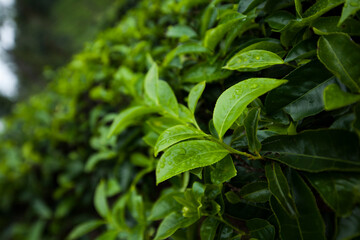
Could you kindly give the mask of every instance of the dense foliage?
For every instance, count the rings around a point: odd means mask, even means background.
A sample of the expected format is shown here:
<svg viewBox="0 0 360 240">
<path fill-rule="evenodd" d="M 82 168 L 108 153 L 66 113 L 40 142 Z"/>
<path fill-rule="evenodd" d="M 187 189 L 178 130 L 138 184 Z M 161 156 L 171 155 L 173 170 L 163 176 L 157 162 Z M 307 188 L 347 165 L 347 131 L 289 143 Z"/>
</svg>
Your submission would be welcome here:
<svg viewBox="0 0 360 240">
<path fill-rule="evenodd" d="M 58 72 L 54 80 L 44 92 L 17 106 L 6 122 L 6 131 L 1 135 L 0 155 L 0 219 L 1 239 L 168 239 L 304 239 L 360 239 L 360 150 L 359 145 L 360 123 L 360 67 L 359 28 L 358 0 L 320 0 L 316 1 L 286 0 L 215 0 L 211 2 L 204 0 L 143 0 L 125 14 L 117 26 L 104 32 L 67 66 Z"/>
</svg>

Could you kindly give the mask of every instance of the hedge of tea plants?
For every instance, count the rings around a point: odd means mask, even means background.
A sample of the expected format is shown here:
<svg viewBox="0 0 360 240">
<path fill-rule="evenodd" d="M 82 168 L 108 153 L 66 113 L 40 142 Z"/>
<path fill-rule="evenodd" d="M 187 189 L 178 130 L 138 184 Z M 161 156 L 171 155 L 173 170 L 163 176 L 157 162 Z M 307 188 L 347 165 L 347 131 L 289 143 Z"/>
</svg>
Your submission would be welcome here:
<svg viewBox="0 0 360 240">
<path fill-rule="evenodd" d="M 185 240 L 255 239 L 264 240 L 360 239 L 360 66 L 360 25 L 359 2 L 355 0 L 180 0 L 141 0 L 123 16 L 116 26 L 103 32 L 66 66 L 54 73 L 53 80 L 43 92 L 16 106 L 11 115 L 7 117 L 0 145 L 0 239 L 70 239 L 120 240 L 163 239 Z"/>
</svg>

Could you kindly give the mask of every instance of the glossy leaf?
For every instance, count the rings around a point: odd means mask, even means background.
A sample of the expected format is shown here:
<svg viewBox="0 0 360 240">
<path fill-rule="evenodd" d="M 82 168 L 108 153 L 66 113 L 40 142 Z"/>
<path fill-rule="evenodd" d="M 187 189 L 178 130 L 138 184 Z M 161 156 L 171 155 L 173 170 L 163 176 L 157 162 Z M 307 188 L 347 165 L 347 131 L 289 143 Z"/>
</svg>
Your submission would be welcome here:
<svg viewBox="0 0 360 240">
<path fill-rule="evenodd" d="M 316 42 L 318 42 L 314 39 L 307 39 L 305 40 L 304 40 L 295 45 L 289 52 L 284 61 L 287 62 L 311 57 L 316 55 L 316 51 L 317 49 Z"/>
<path fill-rule="evenodd" d="M 161 157 L 157 165 L 156 172 L 156 180 L 157 184 L 166 180 L 172 177 L 181 173 L 195 168 L 207 166 L 215 163 L 219 161 L 225 157 L 229 152 L 220 145 L 216 143 L 210 141 L 204 140 L 192 140 L 190 141 L 182 142 L 175 145 L 167 150 Z"/>
<path fill-rule="evenodd" d="M 265 20 L 273 29 L 280 30 L 284 28 L 290 21 L 295 19 L 296 17 L 292 14 L 290 12 L 284 11 L 277 11 L 265 19 Z"/>
<path fill-rule="evenodd" d="M 205 88 L 206 83 L 207 82 L 203 81 L 194 86 L 191 90 L 188 97 L 188 106 L 191 112 L 194 114 L 195 112 L 198 101 L 200 98 Z"/>
<path fill-rule="evenodd" d="M 283 56 L 285 53 L 285 51 L 278 40 L 269 38 L 264 41 L 254 42 L 256 43 L 251 44 L 240 50 L 237 54 L 238 54 L 250 51 L 251 50 L 265 50 L 277 54 L 275 55 Z"/>
<path fill-rule="evenodd" d="M 271 193 L 276 199 L 289 216 L 293 217 L 297 214 L 293 199 L 292 198 L 287 180 L 282 171 L 280 166 L 276 163 L 271 163 L 273 164 L 267 164 L 265 167 L 265 171 L 268 182 L 269 189 Z"/>
<path fill-rule="evenodd" d="M 329 170 L 348 171 L 360 171 L 360 157 L 359 140 L 355 134 L 341 130 L 330 129 L 328 130 L 321 130 L 304 132 L 297 135 L 289 136 L 274 136 L 266 139 L 262 144 L 262 152 L 266 158 L 276 160 L 288 165 L 293 168 L 311 172 L 317 172 Z"/>
<path fill-rule="evenodd" d="M 94 230 L 104 224 L 105 224 L 105 222 L 100 220 L 91 220 L 86 222 L 85 222 L 75 227 L 70 233 L 67 238 L 68 239 L 70 240 L 77 239 Z"/>
<path fill-rule="evenodd" d="M 360 174 L 340 173 L 317 173 L 315 174 L 306 174 L 307 178 L 315 189 L 317 190 L 324 201 L 330 207 L 335 211 L 338 216 L 344 216 L 349 215 L 356 204 L 360 202 Z"/>
<path fill-rule="evenodd" d="M 233 161 L 230 155 L 229 155 L 220 161 L 216 163 L 214 168 L 211 172 L 211 179 L 212 183 L 217 184 L 221 184 L 227 181 L 236 176 L 237 172 L 234 165 Z"/>
<path fill-rule="evenodd" d="M 215 238 L 217 229 L 220 223 L 217 219 L 211 217 L 207 217 L 203 222 L 200 229 L 200 236 L 201 240 L 214 240 Z"/>
<path fill-rule="evenodd" d="M 159 112 L 159 108 L 155 107 L 141 106 L 135 106 L 124 110 L 120 112 L 114 120 L 111 126 L 108 134 L 108 138 L 116 134 L 119 134 L 124 130 L 130 125 L 134 123 L 138 118 L 151 113 Z"/>
<path fill-rule="evenodd" d="M 277 112 L 288 105 L 300 98 L 308 92 L 315 88 L 320 84 L 324 82 L 329 79 L 332 75 L 319 61 L 313 61 L 309 63 L 296 69 L 285 77 L 288 81 L 287 83 L 271 91 L 266 97 L 265 103 L 266 111 L 269 113 L 273 113 Z"/>
<path fill-rule="evenodd" d="M 318 47 L 318 54 L 319 58 L 326 67 L 336 76 L 353 92 L 360 92 L 360 69 L 353 63 L 360 61 L 360 47 L 351 40 L 347 35 L 341 34 L 331 34 L 322 36 L 319 40 Z"/>
<path fill-rule="evenodd" d="M 188 217 L 184 217 L 181 213 L 175 212 L 172 213 L 166 217 L 164 219 L 161 223 L 158 229 L 155 237 L 154 240 L 160 240 L 165 239 L 169 237 L 173 234 L 180 228 L 184 228 L 187 227 L 192 224 L 198 220 L 198 218 L 192 217 L 193 218 Z"/>
<path fill-rule="evenodd" d="M 336 84 L 331 84 L 325 88 L 323 97 L 324 101 L 325 109 L 329 111 L 330 110 L 341 108 L 354 103 L 360 101 L 360 95 L 357 95 L 349 93 L 342 91 L 338 85 Z"/>
<path fill-rule="evenodd" d="M 349 17 L 354 14 L 358 11 L 360 10 L 360 6 L 359 1 L 355 0 L 345 0 L 345 3 L 343 7 L 341 17 L 339 21 L 339 25 L 340 25 Z"/>
<path fill-rule="evenodd" d="M 273 226 L 267 221 L 263 219 L 254 218 L 256 219 L 247 220 L 246 224 L 250 231 L 250 235 L 252 238 L 266 240 L 274 240 L 275 238 L 275 227 Z"/>
<path fill-rule="evenodd" d="M 231 87 L 222 93 L 218 99 L 216 103 L 213 115 L 214 126 L 218 132 L 220 139 L 241 114 L 249 103 L 251 103 L 253 100 L 267 92 L 287 82 L 286 80 L 281 80 L 266 78 L 252 78 L 243 81 Z"/>
<path fill-rule="evenodd" d="M 324 89 L 331 84 L 335 83 L 335 78 L 331 78 L 326 81 L 320 84 L 314 88 L 310 90 L 302 96 L 289 104 L 282 109 L 289 114 L 294 121 L 298 121 L 306 117 L 315 115 L 324 110 L 323 95 Z"/>
<path fill-rule="evenodd" d="M 279 56 L 274 53 L 264 50 L 251 50 L 249 51 L 240 53 L 235 55 L 229 60 L 224 68 L 229 70 L 246 71 L 257 71 L 261 69 L 267 68 L 271 66 L 279 64 L 283 64 L 284 62 Z"/>
<path fill-rule="evenodd" d="M 177 125 L 166 130 L 160 135 L 156 143 L 154 150 L 154 155 L 157 156 L 159 152 L 160 152 L 177 143 L 181 141 L 182 141 L 195 138 L 203 138 L 207 135 L 201 131 L 189 126 L 181 125 Z"/>
<path fill-rule="evenodd" d="M 257 137 L 258 121 L 259 123 L 260 117 L 260 109 L 258 108 L 252 108 L 248 113 L 248 114 L 244 120 L 244 124 L 247 138 L 248 142 L 249 150 L 254 153 L 258 153 L 261 148 L 261 144 Z"/>
<path fill-rule="evenodd" d="M 238 12 L 246 14 L 246 13 L 259 5 L 266 0 L 241 0 L 239 3 L 238 8 Z"/>
<path fill-rule="evenodd" d="M 242 198 L 247 200 L 250 201 L 262 203 L 269 201 L 270 195 L 271 195 L 268 186 L 267 182 L 261 181 L 255 181 L 257 182 L 253 182 L 246 185 L 241 188 L 239 193 Z"/>
<path fill-rule="evenodd" d="M 108 214 L 109 213 L 109 209 L 106 197 L 107 197 L 106 192 L 106 185 L 104 180 L 102 180 L 97 187 L 95 192 L 94 199 L 94 204 L 95 208 L 99 214 L 101 216 L 105 218 Z"/>
<path fill-rule="evenodd" d="M 356 20 L 352 19 L 348 19 L 343 23 L 339 25 L 338 24 L 339 20 L 339 16 L 332 16 L 330 17 L 322 17 L 313 22 L 312 25 L 313 28 L 315 33 L 319 35 L 324 35 L 334 33 L 346 33 L 350 35 L 356 35 L 356 36 L 360 35 L 360 22 Z"/>
</svg>

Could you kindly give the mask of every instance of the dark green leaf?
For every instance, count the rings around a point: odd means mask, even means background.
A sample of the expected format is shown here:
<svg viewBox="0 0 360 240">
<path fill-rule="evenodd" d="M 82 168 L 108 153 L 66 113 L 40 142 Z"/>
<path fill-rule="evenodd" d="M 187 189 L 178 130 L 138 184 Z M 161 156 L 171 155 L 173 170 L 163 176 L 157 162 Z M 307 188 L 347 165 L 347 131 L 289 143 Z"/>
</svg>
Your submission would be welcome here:
<svg viewBox="0 0 360 240">
<path fill-rule="evenodd" d="M 75 227 L 70 233 L 67 238 L 67 239 L 71 240 L 79 238 L 88 233 L 94 230 L 104 224 L 105 224 L 105 222 L 100 220 L 92 220 L 85 222 Z"/>
<path fill-rule="evenodd" d="M 260 181 L 256 181 L 248 184 L 242 187 L 239 193 L 242 198 L 247 200 L 250 201 L 262 203 L 269 201 L 270 195 L 270 191 L 269 191 L 267 182 Z"/>
<path fill-rule="evenodd" d="M 101 181 L 97 187 L 95 192 L 94 199 L 94 204 L 95 208 L 99 214 L 101 216 L 105 218 L 106 218 L 109 212 L 109 209 L 106 197 L 107 197 L 106 192 L 106 184 L 104 180 L 101 180 Z"/>
<path fill-rule="evenodd" d="M 223 159 L 215 164 L 215 168 L 211 171 L 211 181 L 215 184 L 220 184 L 225 182 L 236 176 L 237 171 L 236 170 L 232 159 L 230 155 L 228 155 Z"/>
<path fill-rule="evenodd" d="M 314 188 L 318 191 L 325 202 L 335 211 L 338 216 L 345 216 L 350 214 L 355 205 L 360 202 L 360 174 L 342 173 L 317 173 L 315 174 L 308 174 L 306 175 L 308 179 Z"/>
<path fill-rule="evenodd" d="M 248 12 L 259 5 L 265 1 L 266 0 L 240 0 L 239 4 L 238 5 L 238 12 L 246 14 Z"/>
<path fill-rule="evenodd" d="M 267 164 L 265 167 L 266 176 L 268 180 L 268 184 L 270 192 L 274 196 L 281 206 L 286 212 L 286 214 L 292 217 L 293 217 L 297 214 L 293 199 L 290 193 L 290 189 L 287 180 L 282 171 L 280 166 L 275 163 L 271 163 L 273 164 Z"/>
<path fill-rule="evenodd" d="M 252 238 L 264 240 L 274 240 L 275 236 L 275 228 L 267 221 L 263 219 L 259 219 L 255 218 L 247 221 L 246 224 L 250 231 L 250 234 Z"/>
<path fill-rule="evenodd" d="M 316 46 L 317 41 L 316 40 L 312 38 L 313 39 L 307 39 L 300 42 L 293 47 L 289 52 L 284 61 L 287 62 L 311 57 L 316 55 L 317 45 Z"/>
<path fill-rule="evenodd" d="M 172 212 L 180 211 L 182 206 L 174 199 L 175 196 L 179 197 L 183 194 L 181 193 L 170 193 L 159 198 L 154 204 L 151 211 L 149 218 L 151 220 L 159 220 L 164 218 Z"/>
<path fill-rule="evenodd" d="M 267 139 L 262 143 L 262 152 L 266 158 L 276 160 L 288 165 L 293 168 L 311 172 L 317 172 L 329 170 L 350 171 L 360 171 L 360 157 L 359 140 L 355 134 L 341 130 L 330 129 L 328 130 L 321 130 L 304 132 L 297 135 L 289 136 L 274 136 Z"/>
<path fill-rule="evenodd" d="M 319 58 L 326 67 L 336 76 L 353 92 L 360 92 L 360 68 L 358 68 L 354 62 L 360 62 L 360 47 L 351 40 L 350 37 L 344 34 L 328 34 L 320 37 L 318 45 L 318 54 Z"/>
<path fill-rule="evenodd" d="M 341 17 L 336 16 L 333 16 L 329 17 L 322 17 L 318 19 L 314 22 L 313 21 L 312 26 L 314 29 L 315 33 L 321 35 L 333 33 L 346 33 L 350 35 L 360 35 L 360 22 L 356 20 L 352 19 L 347 20 L 339 26 L 338 27 L 339 18 Z"/>
<path fill-rule="evenodd" d="M 360 207 L 355 207 L 353 210 L 351 215 L 347 217 L 341 218 L 338 221 L 338 233 L 336 237 L 336 240 L 342 240 L 359 239 L 354 237 L 356 237 L 360 236 Z"/>
<path fill-rule="evenodd" d="M 248 142 L 249 150 L 254 153 L 258 153 L 259 152 L 261 148 L 261 144 L 259 141 L 257 137 L 257 133 L 258 123 L 260 119 L 260 109 L 258 108 L 254 108 L 250 110 L 248 114 L 244 120 L 244 124 L 246 132 L 246 134 Z"/>
<path fill-rule="evenodd" d="M 203 222 L 200 229 L 200 236 L 201 240 L 212 240 L 215 238 L 217 229 L 220 223 L 217 219 L 211 217 L 207 217 Z"/>
</svg>

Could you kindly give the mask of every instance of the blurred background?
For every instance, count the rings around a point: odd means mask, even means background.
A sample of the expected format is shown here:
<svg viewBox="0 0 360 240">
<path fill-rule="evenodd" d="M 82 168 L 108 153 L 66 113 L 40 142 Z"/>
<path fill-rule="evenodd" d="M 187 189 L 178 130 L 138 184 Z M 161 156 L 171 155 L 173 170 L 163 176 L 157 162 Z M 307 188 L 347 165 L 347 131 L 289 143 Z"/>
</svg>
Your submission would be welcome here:
<svg viewBox="0 0 360 240">
<path fill-rule="evenodd" d="M 99 31 L 113 25 L 121 15 L 119 12 L 121 8 L 116 6 L 124 5 L 125 1 L 115 0 L 5 0 L 0 0 L 0 118 L 9 113 L 14 103 L 25 100 L 31 95 L 43 89 L 47 82 L 51 77 L 53 70 L 67 63 L 73 54 L 81 50 L 85 43 L 92 40 Z M 126 1 L 130 4 L 137 1 Z M 0 122 L 0 131 L 2 126 Z"/>
</svg>

